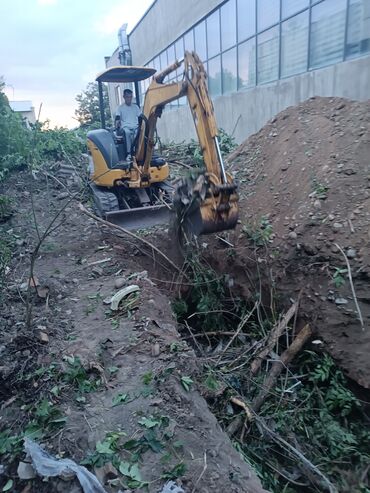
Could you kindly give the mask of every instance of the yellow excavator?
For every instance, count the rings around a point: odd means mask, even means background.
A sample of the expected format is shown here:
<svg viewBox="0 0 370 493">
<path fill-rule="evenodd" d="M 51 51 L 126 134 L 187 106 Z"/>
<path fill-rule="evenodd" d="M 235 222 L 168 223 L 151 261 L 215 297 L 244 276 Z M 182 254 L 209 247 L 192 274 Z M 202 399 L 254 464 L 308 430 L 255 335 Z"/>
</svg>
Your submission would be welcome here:
<svg viewBox="0 0 370 493">
<path fill-rule="evenodd" d="M 103 129 L 89 131 L 87 138 L 91 187 L 95 205 L 99 214 L 107 220 L 128 229 L 137 229 L 168 222 L 174 210 L 177 214 L 178 225 L 187 232 L 197 235 L 210 233 L 234 228 L 238 218 L 238 197 L 235 184 L 231 176 L 226 172 L 217 137 L 218 133 L 212 102 L 208 93 L 206 75 L 203 64 L 195 53 L 185 52 L 184 59 L 176 62 L 157 74 L 155 70 L 147 67 L 119 66 L 111 67 L 97 76 Z M 184 96 L 188 99 L 202 153 L 205 169 L 180 181 L 174 189 L 167 180 L 169 175 L 168 162 L 154 154 L 156 123 L 166 105 Z M 108 131 L 105 127 L 102 92 L 102 82 L 135 83 L 136 102 L 140 108 L 138 83 L 152 76 L 152 80 L 145 94 L 143 109 L 139 121 L 138 130 L 131 149 L 127 149 L 124 135 L 115 130 Z M 163 83 L 166 77 L 184 65 L 183 79 L 179 82 Z M 127 155 L 133 156 L 130 161 L 125 160 Z"/>
</svg>

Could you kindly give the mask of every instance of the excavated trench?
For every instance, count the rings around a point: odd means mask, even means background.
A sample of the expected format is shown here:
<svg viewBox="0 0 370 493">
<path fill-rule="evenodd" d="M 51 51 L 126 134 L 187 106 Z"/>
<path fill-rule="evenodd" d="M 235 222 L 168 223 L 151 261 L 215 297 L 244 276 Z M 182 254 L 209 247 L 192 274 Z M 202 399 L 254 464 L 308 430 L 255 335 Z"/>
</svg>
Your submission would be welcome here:
<svg viewBox="0 0 370 493">
<path fill-rule="evenodd" d="M 300 292 L 289 295 L 274 284 L 269 267 L 259 260 L 261 252 L 252 254 L 248 261 L 238 259 L 236 250 L 219 238 L 197 246 L 203 253 L 190 256 L 183 264 L 181 277 L 175 274 L 171 277 L 166 269 L 149 261 L 147 257 L 140 256 L 140 262 L 150 273 L 151 278 L 168 294 L 182 337 L 194 350 L 198 358 L 199 369 L 199 386 L 213 413 L 246 461 L 254 467 L 261 479 L 264 487 L 270 491 L 304 492 L 325 491 L 364 491 L 368 484 L 368 433 L 364 431 L 369 423 L 370 393 L 347 377 L 328 353 L 321 339 L 314 334 L 307 338 L 290 359 L 284 359 L 304 331 L 308 321 L 296 309 L 268 352 L 264 351 L 275 329 L 287 314 L 289 307 L 299 300 Z M 151 238 L 167 256 L 171 253 L 162 232 Z M 279 365 L 276 360 L 288 361 Z M 172 257 L 179 261 L 179 257 L 172 253 Z"/>
</svg>

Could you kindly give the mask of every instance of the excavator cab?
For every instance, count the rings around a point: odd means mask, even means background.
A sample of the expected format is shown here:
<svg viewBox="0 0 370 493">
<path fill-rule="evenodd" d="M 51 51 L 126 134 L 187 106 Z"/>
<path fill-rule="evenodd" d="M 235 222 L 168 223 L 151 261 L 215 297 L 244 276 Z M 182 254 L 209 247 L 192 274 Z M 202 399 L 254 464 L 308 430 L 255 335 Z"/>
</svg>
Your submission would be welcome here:
<svg viewBox="0 0 370 493">
<path fill-rule="evenodd" d="M 128 229 L 136 229 L 169 222 L 172 215 L 176 213 L 178 227 L 188 235 L 206 234 L 234 228 L 238 218 L 238 197 L 234 181 L 225 169 L 217 138 L 218 132 L 214 114 L 213 105 L 208 93 L 205 69 L 196 53 L 185 52 L 184 59 L 174 63 L 159 73 L 149 67 L 118 66 L 109 68 L 98 76 L 100 103 L 103 129 L 90 131 L 87 136 L 90 161 L 91 188 L 98 213 L 109 221 Z M 168 163 L 162 158 L 154 155 L 156 123 L 166 105 L 184 96 L 188 99 L 204 161 L 204 170 L 197 176 L 193 175 L 181 181 L 175 190 L 167 180 L 169 173 Z M 105 130 L 102 89 L 102 82 L 135 83 L 136 101 L 140 107 L 138 82 L 152 76 L 152 80 L 146 92 L 137 134 L 132 149 L 128 150 L 121 135 Z M 177 82 L 165 83 L 165 78 L 184 64 L 183 79 Z M 125 161 L 126 154 L 132 152 L 132 162 Z"/>
</svg>

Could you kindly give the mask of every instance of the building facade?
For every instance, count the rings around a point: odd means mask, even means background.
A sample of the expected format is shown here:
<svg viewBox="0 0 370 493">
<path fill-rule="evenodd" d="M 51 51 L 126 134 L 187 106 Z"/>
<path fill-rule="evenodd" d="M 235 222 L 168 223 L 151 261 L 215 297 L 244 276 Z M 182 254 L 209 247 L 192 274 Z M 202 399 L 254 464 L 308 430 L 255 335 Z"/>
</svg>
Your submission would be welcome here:
<svg viewBox="0 0 370 493">
<path fill-rule="evenodd" d="M 133 64 L 151 66 L 160 71 L 177 59 L 182 58 L 185 50 L 195 50 L 205 65 L 208 75 L 209 90 L 214 103 L 218 125 L 234 135 L 239 142 L 258 130 L 273 116 L 287 107 L 298 103 L 312 96 L 338 96 L 361 100 L 370 99 L 370 0 L 186 0 L 156 0 L 128 36 Z M 183 98 L 167 107 L 158 125 L 158 130 L 162 140 L 187 140 L 195 136 L 190 112 Z M 120 101 L 120 89 L 110 88 L 112 110 Z M 118 49 L 106 63 L 112 65 L 118 64 Z M 181 71 L 170 75 L 169 81 L 181 79 Z M 145 92 L 150 81 L 143 81 L 140 92 Z"/>
<path fill-rule="evenodd" d="M 9 104 L 12 110 L 17 113 L 21 115 L 25 122 L 28 127 L 36 122 L 35 111 L 31 101 L 9 101 Z"/>
</svg>

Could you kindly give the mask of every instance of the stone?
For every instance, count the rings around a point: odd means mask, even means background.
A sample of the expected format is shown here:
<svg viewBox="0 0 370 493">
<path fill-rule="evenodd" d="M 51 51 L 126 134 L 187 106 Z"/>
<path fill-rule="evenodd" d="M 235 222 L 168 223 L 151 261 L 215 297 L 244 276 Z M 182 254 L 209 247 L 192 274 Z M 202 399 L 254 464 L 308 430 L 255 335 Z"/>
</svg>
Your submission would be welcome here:
<svg viewBox="0 0 370 493">
<path fill-rule="evenodd" d="M 62 200 L 68 197 L 69 197 L 69 193 L 67 192 L 62 192 L 58 194 L 57 197 L 58 200 Z"/>
<path fill-rule="evenodd" d="M 319 200 L 315 200 L 314 204 L 313 204 L 315 209 L 320 210 L 322 206 L 321 203 L 321 201 Z"/>
<path fill-rule="evenodd" d="M 338 305 L 343 305 L 348 304 L 348 300 L 344 298 L 336 298 L 335 300 L 335 304 Z"/>
<path fill-rule="evenodd" d="M 160 346 L 158 342 L 157 342 L 155 343 L 154 343 L 151 349 L 152 356 L 155 357 L 159 356 L 160 352 Z"/>
<path fill-rule="evenodd" d="M 18 477 L 22 480 L 27 480 L 32 479 L 36 477 L 36 472 L 33 467 L 30 463 L 23 462 L 19 462 L 17 470 Z"/>
<path fill-rule="evenodd" d="M 48 334 L 42 331 L 40 331 L 39 334 L 39 339 L 41 343 L 46 344 L 50 341 L 49 340 Z"/>
<path fill-rule="evenodd" d="M 120 289 L 121 288 L 125 285 L 126 279 L 122 277 L 118 277 L 120 278 L 115 279 L 114 285 L 116 289 Z"/>
<path fill-rule="evenodd" d="M 289 238 L 293 240 L 297 239 L 297 233 L 293 231 L 291 231 L 288 235 Z"/>
<path fill-rule="evenodd" d="M 92 270 L 92 272 L 98 276 L 102 276 L 103 274 L 103 268 L 99 266 L 94 266 Z"/>
<path fill-rule="evenodd" d="M 351 248 L 349 248 L 346 253 L 347 258 L 351 259 L 356 257 L 357 253 L 355 249 Z"/>
<path fill-rule="evenodd" d="M 344 226 L 340 223 L 336 222 L 333 224 L 333 228 L 334 230 L 338 230 L 342 228 Z"/>
</svg>

